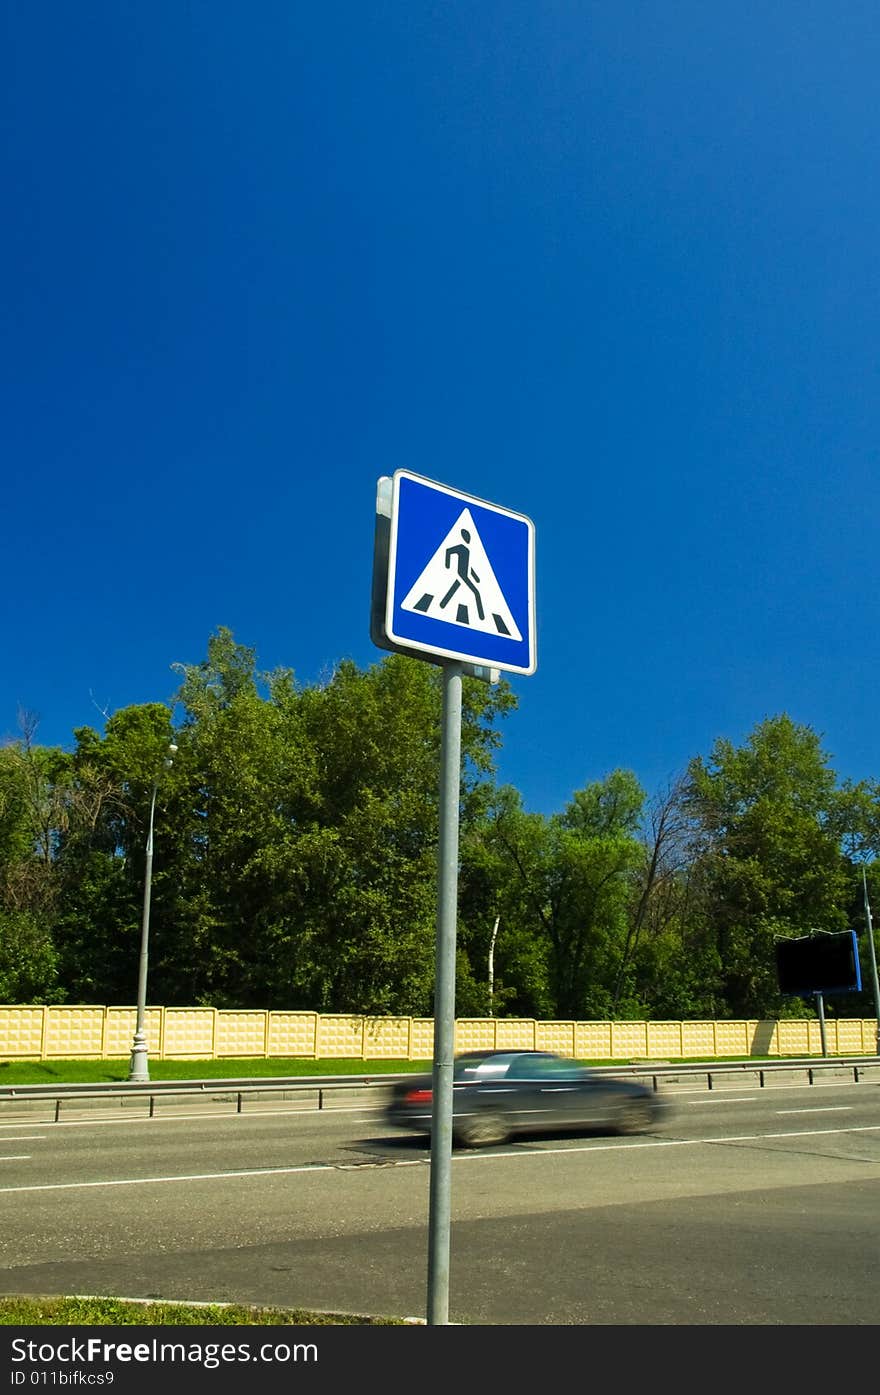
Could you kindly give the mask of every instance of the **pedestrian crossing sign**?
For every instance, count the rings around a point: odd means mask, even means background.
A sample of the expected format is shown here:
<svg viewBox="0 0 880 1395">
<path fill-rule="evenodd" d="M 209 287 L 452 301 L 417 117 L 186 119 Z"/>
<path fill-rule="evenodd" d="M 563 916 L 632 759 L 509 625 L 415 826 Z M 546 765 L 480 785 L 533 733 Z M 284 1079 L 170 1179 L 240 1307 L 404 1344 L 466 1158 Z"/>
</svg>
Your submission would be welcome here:
<svg viewBox="0 0 880 1395">
<path fill-rule="evenodd" d="M 536 670 L 534 586 L 534 525 L 528 517 L 400 469 L 385 483 L 390 517 L 382 631 L 388 646 L 438 662 L 445 659 L 529 675 Z"/>
</svg>

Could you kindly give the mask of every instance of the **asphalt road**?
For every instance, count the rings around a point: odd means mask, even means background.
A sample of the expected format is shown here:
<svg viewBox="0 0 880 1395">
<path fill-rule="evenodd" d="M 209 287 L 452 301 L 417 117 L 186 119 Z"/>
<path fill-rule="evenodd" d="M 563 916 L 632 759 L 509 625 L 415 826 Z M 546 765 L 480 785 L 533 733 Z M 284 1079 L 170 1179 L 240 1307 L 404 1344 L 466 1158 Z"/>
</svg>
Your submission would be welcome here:
<svg viewBox="0 0 880 1395">
<path fill-rule="evenodd" d="M 880 1263 L 880 1082 L 679 1089 L 670 1119 L 655 1136 L 544 1137 L 452 1157 L 449 1322 L 470 1325 L 877 1325 Z M 425 1319 L 427 1300 L 430 1151 L 423 1142 L 389 1131 L 375 1106 L 353 1102 L 320 1111 L 281 1107 L 237 1114 L 173 1109 L 152 1119 L 84 1114 L 60 1122 L 0 1121 L 0 1287 L 4 1294 L 92 1294 L 264 1305 Z"/>
</svg>

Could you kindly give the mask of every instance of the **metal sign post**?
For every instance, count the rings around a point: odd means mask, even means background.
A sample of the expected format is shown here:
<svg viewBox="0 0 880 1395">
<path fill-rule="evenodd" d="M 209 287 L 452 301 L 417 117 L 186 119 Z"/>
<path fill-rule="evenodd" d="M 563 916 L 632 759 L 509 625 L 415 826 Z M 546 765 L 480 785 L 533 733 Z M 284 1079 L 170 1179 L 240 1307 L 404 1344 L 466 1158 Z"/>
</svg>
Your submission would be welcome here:
<svg viewBox="0 0 880 1395">
<path fill-rule="evenodd" d="M 824 997 L 822 992 L 817 992 L 814 994 L 816 1003 L 820 1028 L 821 1051 L 823 1057 L 827 1057 L 828 1053 L 827 1048 L 826 1025 L 824 1007 Z"/>
<path fill-rule="evenodd" d="M 436 932 L 427 1310 L 427 1324 L 446 1325 L 449 1321 L 449 1283 L 456 947 L 463 675 L 495 683 L 501 670 L 528 675 L 536 669 L 534 586 L 534 526 L 529 518 L 400 469 L 393 477 L 380 477 L 377 487 L 370 635 L 379 647 L 439 665 L 442 671 L 441 751 L 439 810 L 437 927 Z"/>
<path fill-rule="evenodd" d="M 448 1302 L 451 1207 L 452 1105 L 454 1042 L 461 730 L 462 696 L 462 665 L 452 663 L 443 665 L 441 763 L 438 860 L 438 896 L 435 977 L 432 1119 L 429 1207 L 428 1278 L 427 1322 L 432 1325 L 448 1324 Z"/>
</svg>

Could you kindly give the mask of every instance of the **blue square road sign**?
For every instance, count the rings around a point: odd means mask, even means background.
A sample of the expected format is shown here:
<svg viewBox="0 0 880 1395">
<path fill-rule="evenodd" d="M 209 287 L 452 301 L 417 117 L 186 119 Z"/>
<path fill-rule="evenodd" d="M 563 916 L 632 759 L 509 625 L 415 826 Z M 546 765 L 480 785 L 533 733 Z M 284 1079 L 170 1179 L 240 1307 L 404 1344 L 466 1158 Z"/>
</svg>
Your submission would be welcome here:
<svg viewBox="0 0 880 1395">
<path fill-rule="evenodd" d="M 382 632 L 391 647 L 438 662 L 447 659 L 522 674 L 533 674 L 536 669 L 535 601 L 535 527 L 528 517 L 404 470 L 397 470 L 391 480 L 390 525 L 388 536 L 387 577 Z"/>
</svg>

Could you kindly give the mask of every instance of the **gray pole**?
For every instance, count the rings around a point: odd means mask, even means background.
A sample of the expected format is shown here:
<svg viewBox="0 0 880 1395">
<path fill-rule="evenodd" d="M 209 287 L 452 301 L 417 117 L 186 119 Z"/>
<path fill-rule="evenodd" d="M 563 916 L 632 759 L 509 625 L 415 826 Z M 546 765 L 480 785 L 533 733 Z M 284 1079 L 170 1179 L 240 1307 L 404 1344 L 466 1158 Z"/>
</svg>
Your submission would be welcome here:
<svg viewBox="0 0 880 1395">
<path fill-rule="evenodd" d="M 159 780 L 158 775 L 153 782 L 149 817 L 147 840 L 140 951 L 139 956 L 136 1027 L 131 1051 L 129 1081 L 149 1081 L 148 1052 L 145 1023 L 149 941 L 151 888 L 152 874 L 154 826 L 155 810 Z M 170 743 L 164 767 L 169 768 L 178 749 L 176 745 Z"/>
<path fill-rule="evenodd" d="M 815 993 L 820 1025 L 821 1046 L 823 1058 L 827 1056 L 826 1026 L 824 1008 L 824 995 L 820 992 Z"/>
<path fill-rule="evenodd" d="M 488 960 L 488 983 L 489 1011 L 490 1015 L 494 1015 L 494 949 L 500 922 L 500 915 L 496 915 L 491 936 Z"/>
<path fill-rule="evenodd" d="M 443 664 L 443 690 L 439 819 L 437 932 L 435 954 L 434 1041 L 429 1217 L 427 1324 L 447 1326 L 449 1305 L 450 1199 L 452 1144 L 452 1104 L 455 1010 L 455 977 L 457 910 L 462 691 L 462 665 L 458 663 Z"/>
<path fill-rule="evenodd" d="M 148 1050 L 145 1031 L 145 1018 L 148 959 L 150 908 L 153 852 L 154 817 L 158 785 L 157 780 L 153 782 L 146 847 L 146 858 L 138 977 L 136 1026 L 131 1053 L 129 1079 L 133 1081 L 149 1081 Z"/>
<path fill-rule="evenodd" d="M 865 867 L 863 863 L 862 871 L 864 902 L 867 926 L 867 934 L 871 968 L 874 1005 L 876 1021 L 876 1046 L 877 1054 L 880 1055 L 880 983 L 878 983 L 878 972 L 871 912 L 868 896 Z"/>
</svg>

